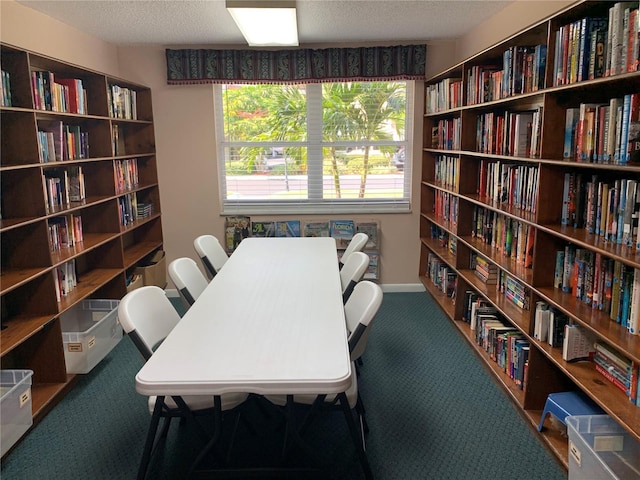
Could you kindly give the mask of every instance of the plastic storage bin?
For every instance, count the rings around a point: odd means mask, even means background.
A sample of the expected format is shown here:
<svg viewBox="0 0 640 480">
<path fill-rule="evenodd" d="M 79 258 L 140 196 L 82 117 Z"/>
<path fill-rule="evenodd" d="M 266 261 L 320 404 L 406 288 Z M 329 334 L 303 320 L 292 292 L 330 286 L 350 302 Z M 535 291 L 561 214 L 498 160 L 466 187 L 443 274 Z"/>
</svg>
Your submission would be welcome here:
<svg viewBox="0 0 640 480">
<path fill-rule="evenodd" d="M 566 421 L 569 435 L 569 480 L 607 480 L 611 479 L 620 480 L 636 480 L 640 478 L 640 443 L 618 424 L 609 415 L 580 415 L 567 417 Z"/>
<path fill-rule="evenodd" d="M 83 301 L 60 316 L 67 373 L 78 374 L 84 374 L 90 372 L 118 343 L 122 339 L 123 332 L 117 316 L 117 308 L 120 300 L 100 300 L 91 299 Z"/>
<path fill-rule="evenodd" d="M 31 378 L 34 372 L 30 370 L 0 370 L 0 391 L 1 395 L 0 402 L 0 455 L 3 455 L 26 433 L 33 423 L 32 410 L 31 385 Z"/>
</svg>

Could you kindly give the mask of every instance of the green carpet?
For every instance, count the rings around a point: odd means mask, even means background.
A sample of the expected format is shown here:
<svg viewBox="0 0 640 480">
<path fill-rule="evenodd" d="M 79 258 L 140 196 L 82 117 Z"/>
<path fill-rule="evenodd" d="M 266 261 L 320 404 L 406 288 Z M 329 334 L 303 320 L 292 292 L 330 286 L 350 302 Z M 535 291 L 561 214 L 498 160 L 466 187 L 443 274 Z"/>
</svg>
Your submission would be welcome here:
<svg viewBox="0 0 640 480">
<path fill-rule="evenodd" d="M 367 452 L 376 480 L 427 479 L 566 479 L 566 473 L 546 450 L 506 396 L 478 362 L 475 356 L 429 296 L 424 293 L 387 293 L 372 330 L 359 382 L 371 431 L 367 439 Z M 43 419 L 1 463 L 2 480 L 67 478 L 109 480 L 135 478 L 149 419 L 145 399 L 134 391 L 134 376 L 143 363 L 131 340 L 125 338 L 91 373 L 80 378 L 77 385 L 50 414 Z M 358 479 L 362 476 L 342 414 L 336 412 L 316 418 L 305 438 L 318 450 L 321 463 L 330 465 L 331 479 Z M 232 453 L 232 464 L 259 465 L 277 453 L 281 443 L 281 429 L 276 415 L 270 418 L 255 409 L 244 416 L 258 431 L 252 434 L 240 424 Z M 201 446 L 190 424 L 180 425 L 174 420 L 163 448 L 153 457 L 148 479 L 183 479 L 189 466 Z M 306 460 L 293 454 L 292 464 L 304 465 Z"/>
</svg>

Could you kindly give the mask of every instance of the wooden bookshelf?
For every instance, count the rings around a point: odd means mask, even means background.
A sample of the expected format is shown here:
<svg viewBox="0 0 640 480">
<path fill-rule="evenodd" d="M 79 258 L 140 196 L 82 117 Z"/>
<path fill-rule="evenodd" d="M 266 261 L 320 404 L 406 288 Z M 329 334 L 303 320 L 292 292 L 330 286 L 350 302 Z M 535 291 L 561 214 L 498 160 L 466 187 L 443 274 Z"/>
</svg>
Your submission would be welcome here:
<svg viewBox="0 0 640 480">
<path fill-rule="evenodd" d="M 599 181 L 612 182 L 622 179 L 640 179 L 640 163 L 609 161 L 592 162 L 564 157 L 566 110 L 584 103 L 607 103 L 611 99 L 639 92 L 640 69 L 557 84 L 555 70 L 556 36 L 562 27 L 592 16 L 606 17 L 614 2 L 581 1 L 537 23 L 427 80 L 423 138 L 420 232 L 421 244 L 419 275 L 423 284 L 469 344 L 533 427 L 537 427 L 548 394 L 567 390 L 582 391 L 598 404 L 634 437 L 640 441 L 640 408 L 631 403 L 628 397 L 596 371 L 593 362 L 568 363 L 562 359 L 562 349 L 536 339 L 534 332 L 536 301 L 546 303 L 634 362 L 640 365 L 640 336 L 629 333 L 626 327 L 611 319 L 608 312 L 595 308 L 553 286 L 557 252 L 569 244 L 620 263 L 632 271 L 640 267 L 640 249 L 610 241 L 585 229 L 561 224 L 565 173 L 581 173 L 587 179 L 596 174 Z M 464 295 L 468 291 L 474 292 L 486 301 L 530 343 L 526 382 L 522 391 L 476 342 L 475 333 L 465 319 Z M 546 46 L 546 64 L 541 68 L 539 84 L 534 87 L 535 80 L 525 88 L 475 102 L 470 94 L 469 76 L 481 69 L 503 70 L 505 51 L 513 47 L 531 47 Z M 478 138 L 485 132 L 478 119 L 510 113 L 515 114 L 541 110 L 537 153 L 518 154 L 499 150 L 496 143 L 490 143 L 486 154 Z M 474 234 L 475 213 L 479 207 L 534 231 L 533 263 L 529 269 L 505 253 L 499 246 L 488 244 Z M 532 168 L 537 176 L 537 195 L 531 209 L 503 200 L 493 200 L 482 192 L 480 179 L 487 165 L 496 162 Z M 509 274 L 529 290 L 529 310 L 516 306 L 495 286 L 487 285 L 473 273 L 470 260 L 477 255 L 483 256 L 503 274 Z M 540 436 L 563 465 L 568 469 L 568 440 L 547 421 Z M 455 295 L 449 298 L 436 286 L 428 268 L 430 258 L 457 275 Z M 461 102 L 437 105 L 432 96 L 437 89 L 453 93 L 450 84 L 461 79 L 463 88 L 456 86 Z M 442 174 L 442 165 L 456 165 L 446 174 Z M 452 208 L 456 215 L 446 216 L 450 211 L 441 209 L 443 204 Z"/>
<path fill-rule="evenodd" d="M 3 369 L 32 369 L 33 417 L 37 423 L 75 383 L 75 375 L 67 375 L 59 315 L 87 298 L 120 299 L 126 294 L 126 275 L 163 247 L 160 201 L 156 161 L 151 91 L 146 87 L 2 43 L 0 47 L 2 68 L 10 77 L 11 102 L 0 107 L 2 135 L 0 171 L 2 185 L 0 230 L 2 261 L 0 276 L 1 309 L 0 352 Z M 78 167 L 82 169 L 86 194 L 83 199 L 49 206 L 44 177 L 55 171 L 69 172 Z M 52 249 L 50 225 L 57 217 L 81 217 L 83 240 L 70 246 Z M 79 136 L 68 136 L 53 146 L 54 156 L 44 163 L 39 130 L 45 131 L 50 125 L 62 126 L 65 136 L 68 131 L 82 132 Z M 56 269 L 71 261 L 75 262 L 77 286 L 57 300 L 55 276 Z M 117 190 L 115 173 L 116 162 L 134 158 L 137 163 L 137 183 L 122 191 Z M 138 203 L 153 204 L 153 212 L 144 218 L 132 212 L 127 222 L 123 222 L 120 204 L 134 196 Z M 41 91 L 34 79 L 34 72 L 43 72 L 40 77 L 45 80 L 74 79 L 74 84 L 66 89 L 46 84 Z M 116 87 L 125 94 L 113 96 Z M 121 98 L 129 102 L 126 109 Z"/>
</svg>

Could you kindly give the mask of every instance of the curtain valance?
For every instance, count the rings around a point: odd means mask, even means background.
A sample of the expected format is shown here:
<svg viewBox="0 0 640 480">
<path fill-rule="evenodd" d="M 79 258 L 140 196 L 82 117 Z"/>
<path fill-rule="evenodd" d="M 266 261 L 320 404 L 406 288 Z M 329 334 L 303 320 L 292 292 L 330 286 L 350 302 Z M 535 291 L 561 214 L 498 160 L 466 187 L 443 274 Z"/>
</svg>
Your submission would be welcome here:
<svg viewBox="0 0 640 480">
<path fill-rule="evenodd" d="M 408 80 L 423 80 L 425 75 L 426 45 L 408 45 L 403 46 L 280 50 L 225 50 L 203 49 L 166 49 L 167 73 L 167 83 L 171 85 L 222 83 L 312 83 L 337 81 Z"/>
</svg>

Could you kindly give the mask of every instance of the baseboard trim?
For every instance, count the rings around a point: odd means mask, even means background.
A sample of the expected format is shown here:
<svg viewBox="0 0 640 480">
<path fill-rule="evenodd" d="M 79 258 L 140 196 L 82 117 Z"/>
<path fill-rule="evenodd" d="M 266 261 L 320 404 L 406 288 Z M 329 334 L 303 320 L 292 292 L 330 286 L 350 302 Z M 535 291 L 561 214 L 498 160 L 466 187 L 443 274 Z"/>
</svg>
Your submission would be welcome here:
<svg viewBox="0 0 640 480">
<path fill-rule="evenodd" d="M 425 292 L 426 290 L 422 283 L 417 283 L 415 284 L 383 284 L 381 285 L 383 292 L 393 293 L 414 292 Z"/>
</svg>

